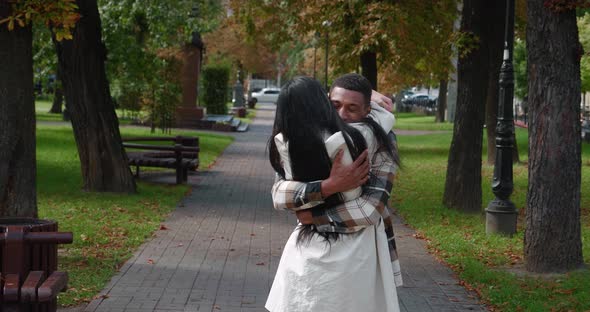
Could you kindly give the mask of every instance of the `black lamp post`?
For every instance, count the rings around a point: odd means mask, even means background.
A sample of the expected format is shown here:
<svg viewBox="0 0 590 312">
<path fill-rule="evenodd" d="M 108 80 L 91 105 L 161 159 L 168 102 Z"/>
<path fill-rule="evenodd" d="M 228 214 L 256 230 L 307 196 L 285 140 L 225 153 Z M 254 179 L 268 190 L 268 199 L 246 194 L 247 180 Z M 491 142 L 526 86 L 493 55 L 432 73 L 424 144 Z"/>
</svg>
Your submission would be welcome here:
<svg viewBox="0 0 590 312">
<path fill-rule="evenodd" d="M 329 28 L 331 24 L 331 22 L 327 20 L 323 21 L 322 26 L 326 28 L 325 33 L 326 38 L 325 43 L 325 88 L 327 92 L 328 90 L 328 70 L 329 42 Z"/>
<path fill-rule="evenodd" d="M 313 78 L 316 79 L 316 63 L 317 57 L 316 59 L 317 51 L 317 45 L 320 37 L 320 33 L 316 31 L 314 35 L 313 45 L 314 49 L 313 66 Z"/>
<path fill-rule="evenodd" d="M 513 167 L 512 169 L 514 138 L 513 108 L 514 86 L 514 78 L 512 61 L 512 57 L 514 37 L 514 0 L 507 0 L 506 9 L 505 42 L 503 61 L 500 71 L 499 83 L 500 88 L 497 123 L 496 128 L 496 154 L 493 179 L 492 184 L 492 190 L 496 197 L 495 199 L 491 201 L 486 209 L 486 233 L 490 234 L 495 233 L 512 236 L 516 232 L 517 214 L 516 208 L 509 198 L 513 190 Z"/>
</svg>

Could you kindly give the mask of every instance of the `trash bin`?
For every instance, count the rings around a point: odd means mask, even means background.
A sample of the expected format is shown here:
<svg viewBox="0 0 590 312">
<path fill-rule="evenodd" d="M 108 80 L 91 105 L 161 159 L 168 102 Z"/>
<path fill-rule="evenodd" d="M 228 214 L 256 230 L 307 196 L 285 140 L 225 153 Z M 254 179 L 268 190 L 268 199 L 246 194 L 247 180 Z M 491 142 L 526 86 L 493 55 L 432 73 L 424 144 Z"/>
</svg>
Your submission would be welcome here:
<svg viewBox="0 0 590 312">
<path fill-rule="evenodd" d="M 57 244 L 70 243 L 74 240 L 72 233 L 63 233 L 57 232 L 58 224 L 54 221 L 29 218 L 0 218 L 0 311 L 45 311 L 49 312 L 57 310 L 57 294 L 66 288 L 68 278 L 66 272 L 57 272 Z"/>
</svg>

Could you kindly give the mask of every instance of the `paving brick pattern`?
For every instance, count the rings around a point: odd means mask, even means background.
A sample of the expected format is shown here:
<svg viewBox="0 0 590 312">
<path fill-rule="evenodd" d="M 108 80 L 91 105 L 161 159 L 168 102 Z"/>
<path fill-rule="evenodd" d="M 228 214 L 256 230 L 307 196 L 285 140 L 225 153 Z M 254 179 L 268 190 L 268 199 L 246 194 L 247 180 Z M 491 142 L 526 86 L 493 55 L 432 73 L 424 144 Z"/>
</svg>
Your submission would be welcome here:
<svg viewBox="0 0 590 312">
<path fill-rule="evenodd" d="M 104 289 L 100 297 L 85 307 L 82 311 L 172 311 L 243 312 L 266 311 L 263 307 L 280 258 L 283 246 L 295 225 L 295 218 L 291 213 L 273 211 L 271 204 L 270 190 L 274 174 L 267 160 L 266 143 L 270 134 L 274 115 L 274 105 L 260 105 L 255 119 L 248 132 L 235 134 L 236 140 L 225 151 L 211 169 L 189 176 L 194 189 L 163 224 L 167 229 L 157 231 L 153 239 L 143 245 Z M 396 229 L 405 286 L 398 289 L 402 311 L 485 311 L 475 298 L 458 285 L 450 270 L 436 261 L 424 249 L 423 242 L 415 238 L 412 231 L 398 222 Z"/>
</svg>

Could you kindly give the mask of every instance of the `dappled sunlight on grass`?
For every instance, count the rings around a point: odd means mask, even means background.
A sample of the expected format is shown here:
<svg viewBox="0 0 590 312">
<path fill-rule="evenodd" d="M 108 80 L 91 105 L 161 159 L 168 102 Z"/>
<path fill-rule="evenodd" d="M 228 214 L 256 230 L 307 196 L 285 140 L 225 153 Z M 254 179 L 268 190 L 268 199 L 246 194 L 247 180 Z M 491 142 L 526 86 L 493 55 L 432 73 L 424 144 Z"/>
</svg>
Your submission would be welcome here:
<svg viewBox="0 0 590 312">
<path fill-rule="evenodd" d="M 69 272 L 70 278 L 68 291 L 60 295 L 59 302 L 63 305 L 73 305 L 88 301 L 100 291 L 116 271 L 132 254 L 136 248 L 160 226 L 160 222 L 172 211 L 189 190 L 188 185 L 163 185 L 138 182 L 138 194 L 95 193 L 82 191 L 82 182 L 79 160 L 71 126 L 51 126 L 39 125 L 37 129 L 37 185 L 39 217 L 58 221 L 60 231 L 71 231 L 74 235 L 74 244 L 61 246 L 59 253 L 61 269 Z M 194 131 L 179 131 L 169 135 L 179 134 L 199 136 L 201 149 L 200 156 L 201 168 L 206 168 L 213 163 L 216 157 L 233 141 L 232 137 L 220 135 L 199 133 Z M 121 128 L 122 136 L 161 136 L 161 133 L 150 134 L 149 129 L 135 128 Z"/>
<path fill-rule="evenodd" d="M 513 165 L 514 179 L 514 189 L 511 199 L 519 211 L 518 233 L 511 238 L 485 234 L 485 217 L 483 210 L 494 197 L 491 187 L 494 166 L 486 164 L 487 142 L 483 141 L 482 162 L 482 214 L 466 215 L 447 208 L 442 205 L 449 148 L 452 134 L 436 134 L 420 136 L 398 136 L 402 167 L 394 184 L 392 203 L 407 222 L 419 232 L 419 237 L 425 237 L 431 251 L 456 271 L 464 284 L 479 293 L 483 300 L 502 311 L 529 311 L 572 310 L 581 311 L 590 309 L 590 284 L 581 281 L 590 279 L 590 274 L 588 270 L 577 271 L 551 279 L 524 276 L 512 272 L 523 271 L 524 260 L 523 255 L 524 213 L 528 183 L 528 170 L 526 164 L 528 149 L 528 135 L 526 129 L 517 129 L 516 133 L 521 161 L 526 162 Z M 583 250 L 586 263 L 590 261 L 590 192 L 583 192 L 590 184 L 590 165 L 582 166 L 582 222 Z M 583 159 L 590 159 L 590 144 L 583 144 Z"/>
<path fill-rule="evenodd" d="M 396 117 L 396 123 L 393 129 L 414 130 L 439 130 L 452 131 L 453 127 L 453 124 L 448 122 L 440 123 L 435 123 L 435 116 L 428 116 L 420 115 L 413 113 L 394 113 Z"/>
</svg>

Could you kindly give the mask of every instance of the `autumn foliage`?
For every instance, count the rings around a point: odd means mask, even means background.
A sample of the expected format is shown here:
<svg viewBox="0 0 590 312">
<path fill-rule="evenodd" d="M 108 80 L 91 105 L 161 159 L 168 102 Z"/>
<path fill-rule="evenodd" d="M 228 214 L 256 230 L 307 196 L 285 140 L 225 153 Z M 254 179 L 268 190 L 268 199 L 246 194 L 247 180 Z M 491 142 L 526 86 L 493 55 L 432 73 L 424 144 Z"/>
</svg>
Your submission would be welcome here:
<svg viewBox="0 0 590 312">
<path fill-rule="evenodd" d="M 65 39 L 72 39 L 72 31 L 80 17 L 77 11 L 78 8 L 74 0 L 55 0 L 51 1 L 43 0 L 12 0 L 12 6 L 10 14 L 5 17 L 0 15 L 0 25 L 6 25 L 8 30 L 12 30 L 16 27 L 24 27 L 32 23 L 41 23 L 53 29 L 55 36 L 58 41 Z"/>
</svg>

